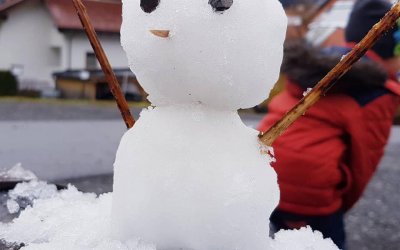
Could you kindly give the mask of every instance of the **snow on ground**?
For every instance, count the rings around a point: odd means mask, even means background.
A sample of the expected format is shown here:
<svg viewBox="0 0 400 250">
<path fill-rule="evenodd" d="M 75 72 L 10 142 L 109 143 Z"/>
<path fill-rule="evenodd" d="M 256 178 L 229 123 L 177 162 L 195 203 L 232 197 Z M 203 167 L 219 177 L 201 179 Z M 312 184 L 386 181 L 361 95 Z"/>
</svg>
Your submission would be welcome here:
<svg viewBox="0 0 400 250">
<path fill-rule="evenodd" d="M 10 192 L 11 199 L 27 198 L 31 199 L 35 198 L 33 206 L 27 207 L 11 224 L 0 224 L 0 238 L 4 239 L 8 242 L 22 242 L 28 246 L 23 249 L 117 249 L 129 249 L 146 250 L 155 249 L 154 246 L 140 242 L 140 240 L 133 239 L 124 243 L 112 240 L 110 236 L 110 224 L 111 194 L 103 194 L 98 197 L 92 193 L 85 193 L 79 192 L 74 186 L 68 186 L 68 189 L 58 192 L 54 192 L 55 185 L 46 185 L 42 182 L 32 181 L 34 182 L 18 184 L 16 188 Z"/>
<path fill-rule="evenodd" d="M 19 184 L 9 195 L 16 200 L 20 198 L 35 198 L 32 206 L 28 206 L 13 222 L 6 224 L 0 222 L 0 238 L 10 242 L 25 243 L 24 250 L 87 250 L 91 249 L 102 250 L 156 250 L 156 245 L 142 241 L 138 238 L 123 242 L 111 239 L 110 218 L 112 194 L 110 193 L 97 196 L 95 194 L 79 192 L 75 187 L 70 185 L 67 189 L 54 193 L 54 185 L 36 181 L 32 181 L 28 183 Z M 313 234 L 311 228 L 304 228 L 293 232 L 283 231 L 277 234 L 275 240 L 271 240 L 271 250 L 333 250 L 337 249 L 331 240 L 322 238 L 319 232 Z"/>
<path fill-rule="evenodd" d="M 13 180 L 21 180 L 28 181 L 37 179 L 37 176 L 31 171 L 23 168 L 21 163 L 17 163 L 17 164 L 8 170 L 0 172 L 0 181 L 1 179 Z"/>
</svg>

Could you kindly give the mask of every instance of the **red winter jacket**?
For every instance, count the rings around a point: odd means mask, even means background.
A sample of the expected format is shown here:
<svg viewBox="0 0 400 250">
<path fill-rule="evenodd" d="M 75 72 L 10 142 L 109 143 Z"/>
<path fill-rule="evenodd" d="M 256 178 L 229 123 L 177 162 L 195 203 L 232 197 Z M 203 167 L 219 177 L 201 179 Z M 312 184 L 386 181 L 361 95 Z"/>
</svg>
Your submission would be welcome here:
<svg viewBox="0 0 400 250">
<path fill-rule="evenodd" d="M 387 142 L 395 113 L 399 103 L 399 97 L 380 87 L 368 87 L 368 82 L 364 82 L 360 85 L 348 83 L 352 80 L 359 80 L 357 74 L 361 73 L 369 75 L 371 71 L 367 71 L 364 64 L 357 68 L 342 82 L 337 83 L 339 87 L 333 90 L 333 94 L 324 97 L 302 117 L 297 121 L 273 144 L 275 156 L 277 161 L 272 165 L 277 172 L 281 195 L 279 209 L 293 213 L 307 215 L 326 215 L 337 211 L 342 208 L 346 210 L 350 209 L 360 197 L 373 174 L 384 152 L 384 148 Z M 299 79 L 299 82 L 288 81 L 285 90 L 273 99 L 269 105 L 269 112 L 261 122 L 258 128 L 261 131 L 266 131 L 303 97 L 305 86 L 301 83 L 302 79 L 308 80 L 299 70 L 298 66 L 288 63 L 291 69 L 286 72 L 290 78 Z M 306 61 L 309 55 L 302 55 L 302 59 Z M 368 91 L 362 91 L 356 87 L 361 86 Z M 370 79 L 378 79 L 370 75 Z M 320 62 L 325 64 L 326 60 Z"/>
</svg>

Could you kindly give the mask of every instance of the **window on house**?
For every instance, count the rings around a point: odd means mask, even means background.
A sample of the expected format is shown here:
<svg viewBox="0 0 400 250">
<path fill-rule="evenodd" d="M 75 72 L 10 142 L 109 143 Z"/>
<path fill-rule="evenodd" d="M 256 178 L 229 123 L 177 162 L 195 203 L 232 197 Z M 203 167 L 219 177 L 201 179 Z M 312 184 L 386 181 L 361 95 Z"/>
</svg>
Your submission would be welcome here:
<svg viewBox="0 0 400 250">
<path fill-rule="evenodd" d="M 86 69 L 91 70 L 99 68 L 97 66 L 97 60 L 95 54 L 91 52 L 87 52 L 89 53 L 86 53 Z"/>
</svg>

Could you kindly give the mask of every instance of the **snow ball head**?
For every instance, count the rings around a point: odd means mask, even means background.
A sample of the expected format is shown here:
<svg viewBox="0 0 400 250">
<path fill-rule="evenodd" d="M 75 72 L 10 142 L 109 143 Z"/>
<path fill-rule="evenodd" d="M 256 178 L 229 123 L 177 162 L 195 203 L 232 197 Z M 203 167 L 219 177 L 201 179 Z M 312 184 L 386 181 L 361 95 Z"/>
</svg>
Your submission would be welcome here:
<svg viewBox="0 0 400 250">
<path fill-rule="evenodd" d="M 174 104 L 202 103 L 216 108 L 231 109 L 248 108 L 256 105 L 266 98 L 271 88 L 278 78 L 283 51 L 283 43 L 286 31 L 286 18 L 282 6 L 277 0 L 123 0 L 123 22 L 121 32 L 122 44 L 127 54 L 131 69 L 137 76 L 140 83 L 149 94 L 149 99 L 155 106 L 166 106 Z"/>
</svg>

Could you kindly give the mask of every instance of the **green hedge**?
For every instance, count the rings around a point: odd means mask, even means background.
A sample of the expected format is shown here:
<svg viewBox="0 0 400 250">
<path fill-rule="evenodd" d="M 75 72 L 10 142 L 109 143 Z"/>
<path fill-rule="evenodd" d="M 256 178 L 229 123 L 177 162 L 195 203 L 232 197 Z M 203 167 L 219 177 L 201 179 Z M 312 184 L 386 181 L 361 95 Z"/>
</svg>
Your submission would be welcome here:
<svg viewBox="0 0 400 250">
<path fill-rule="evenodd" d="M 14 96 L 17 94 L 18 88 L 18 84 L 16 78 L 8 71 L 0 71 L 0 96 Z"/>
</svg>

